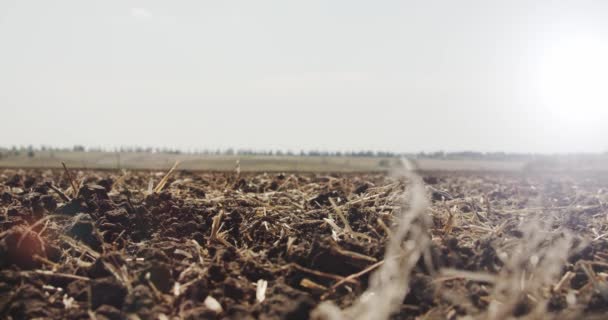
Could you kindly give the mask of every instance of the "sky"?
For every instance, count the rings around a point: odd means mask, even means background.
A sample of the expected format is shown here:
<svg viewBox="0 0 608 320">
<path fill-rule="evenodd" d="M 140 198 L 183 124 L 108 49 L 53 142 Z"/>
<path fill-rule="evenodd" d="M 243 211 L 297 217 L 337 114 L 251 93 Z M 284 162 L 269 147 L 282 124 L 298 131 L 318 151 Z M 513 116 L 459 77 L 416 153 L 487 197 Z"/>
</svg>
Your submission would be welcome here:
<svg viewBox="0 0 608 320">
<path fill-rule="evenodd" d="M 309 150 L 382 150 L 404 152 L 464 150 L 549 153 L 608 152 L 608 1 L 433 1 L 359 1 L 355 0 L 257 1 L 139 1 L 119 0 L 87 1 L 1 0 L 0 9 L 0 146 L 27 145 L 144 146 L 182 148 L 231 148 Z"/>
</svg>

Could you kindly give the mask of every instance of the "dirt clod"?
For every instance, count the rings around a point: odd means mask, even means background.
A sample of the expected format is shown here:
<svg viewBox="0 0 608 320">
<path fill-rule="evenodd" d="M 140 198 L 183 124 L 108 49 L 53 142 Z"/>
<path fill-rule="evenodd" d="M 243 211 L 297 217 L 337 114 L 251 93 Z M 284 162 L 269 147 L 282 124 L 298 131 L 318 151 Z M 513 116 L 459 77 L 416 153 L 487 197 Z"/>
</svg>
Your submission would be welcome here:
<svg viewBox="0 0 608 320">
<path fill-rule="evenodd" d="M 109 277 L 105 278 L 97 279 L 91 282 L 91 303 L 93 308 L 97 308 L 103 305 L 108 305 L 120 310 L 123 306 L 125 298 L 127 294 L 127 289 L 113 277 Z"/>
<path fill-rule="evenodd" d="M 74 218 L 74 221 L 67 231 L 67 234 L 77 240 L 81 241 L 87 245 L 91 248 L 96 251 L 101 251 L 102 242 L 98 234 L 94 223 L 90 215 L 86 214 L 80 214 Z"/>
</svg>

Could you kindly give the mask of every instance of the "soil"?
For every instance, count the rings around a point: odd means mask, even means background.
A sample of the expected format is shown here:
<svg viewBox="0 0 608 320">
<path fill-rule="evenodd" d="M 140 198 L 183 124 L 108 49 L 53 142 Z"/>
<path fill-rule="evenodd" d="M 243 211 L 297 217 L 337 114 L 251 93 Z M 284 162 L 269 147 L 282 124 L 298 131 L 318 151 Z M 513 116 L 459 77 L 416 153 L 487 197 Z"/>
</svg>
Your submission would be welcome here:
<svg viewBox="0 0 608 320">
<path fill-rule="evenodd" d="M 404 192 L 407 183 L 383 174 L 258 174 L 174 172 L 159 192 L 152 191 L 166 173 L 156 172 L 71 171 L 77 191 L 72 190 L 72 182 L 64 170 L 0 170 L 0 319 L 305 319 L 322 300 L 332 300 L 341 307 L 351 306 L 367 287 L 369 272 L 332 287 L 338 282 L 383 260 L 389 232 L 402 205 L 397 196 Z M 555 282 L 521 296 L 510 317 L 524 317 L 545 302 L 547 317 L 568 318 L 597 315 L 608 310 L 608 174 L 598 172 L 570 174 L 560 173 L 425 172 L 423 176 L 431 203 L 431 267 L 422 258 L 411 275 L 409 292 L 393 319 L 435 318 L 450 319 L 467 315 L 483 315 L 494 298 L 492 282 L 461 276 L 445 276 L 440 270 L 451 269 L 503 277 L 508 269 L 503 254 L 513 245 L 527 240 L 526 222 L 530 217 L 548 224 L 551 232 L 567 232 L 574 238 L 571 253 Z M 335 232 L 346 229 L 345 220 L 353 232 Z M 257 289 L 267 283 L 266 291 Z"/>
</svg>

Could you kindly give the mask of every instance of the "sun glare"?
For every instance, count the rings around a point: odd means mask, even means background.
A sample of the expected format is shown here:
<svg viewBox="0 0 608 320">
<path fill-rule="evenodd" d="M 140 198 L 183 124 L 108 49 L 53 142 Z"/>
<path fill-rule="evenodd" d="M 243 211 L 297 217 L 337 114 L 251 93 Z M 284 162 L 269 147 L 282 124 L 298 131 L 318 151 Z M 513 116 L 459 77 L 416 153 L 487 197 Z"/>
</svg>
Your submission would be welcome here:
<svg viewBox="0 0 608 320">
<path fill-rule="evenodd" d="M 597 124 L 600 120 L 608 118 L 608 42 L 595 38 L 578 37 L 573 39 L 564 40 L 547 49 L 540 63 L 540 94 L 541 102 L 551 116 L 562 124 L 571 127 Z"/>
</svg>

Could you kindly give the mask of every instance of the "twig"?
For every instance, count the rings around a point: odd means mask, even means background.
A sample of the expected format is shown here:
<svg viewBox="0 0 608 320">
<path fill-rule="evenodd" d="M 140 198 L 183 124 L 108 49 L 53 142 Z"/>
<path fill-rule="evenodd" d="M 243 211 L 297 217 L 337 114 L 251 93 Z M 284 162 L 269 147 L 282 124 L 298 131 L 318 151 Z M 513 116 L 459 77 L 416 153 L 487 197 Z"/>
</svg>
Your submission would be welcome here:
<svg viewBox="0 0 608 320">
<path fill-rule="evenodd" d="M 48 185 L 50 189 L 54 191 L 54 192 L 58 194 L 61 199 L 66 202 L 70 202 L 71 200 L 71 198 L 69 197 L 58 188 L 52 184 L 50 182 Z"/>
<path fill-rule="evenodd" d="M 554 286 L 553 291 L 556 292 L 560 291 L 562 286 L 574 276 L 574 273 L 570 271 L 569 271 L 564 274 L 564 275 L 556 285 Z"/>
<path fill-rule="evenodd" d="M 324 300 L 328 296 L 333 293 L 336 289 L 345 283 L 349 281 L 354 280 L 374 270 L 383 264 L 384 264 L 385 260 L 382 260 L 370 266 L 359 272 L 350 275 L 344 278 L 333 285 L 321 296 L 321 300 Z"/>
<path fill-rule="evenodd" d="M 303 278 L 300 282 L 300 286 L 309 289 L 313 291 L 318 292 L 326 291 L 327 289 L 328 288 L 311 280 L 307 278 Z"/>
<path fill-rule="evenodd" d="M 78 191 L 77 186 L 70 172 L 64 162 L 62 162 L 62 165 L 66 173 L 72 187 L 73 195 L 73 196 L 77 196 Z"/>
<path fill-rule="evenodd" d="M 377 222 L 378 224 L 383 230 L 386 234 L 389 239 L 393 237 L 392 232 L 390 229 L 384 222 L 381 218 L 377 218 Z"/>
<path fill-rule="evenodd" d="M 360 253 L 340 248 L 338 244 L 332 242 L 333 246 L 333 250 L 338 254 L 342 256 L 350 258 L 351 260 L 362 261 L 373 263 L 377 262 L 377 259 Z"/>
<path fill-rule="evenodd" d="M 122 175 L 114 182 L 113 187 L 114 188 L 116 188 L 123 183 L 128 175 L 128 173 L 127 171 L 123 169 L 122 171 Z"/>
<path fill-rule="evenodd" d="M 339 281 L 345 279 L 344 277 L 338 275 L 332 274 L 327 273 L 307 268 L 294 263 L 292 263 L 287 265 L 283 268 L 287 268 L 292 267 L 301 271 L 321 277 L 335 280 Z M 358 281 L 351 279 L 349 279 L 345 281 L 354 284 L 358 284 Z"/>
<path fill-rule="evenodd" d="M 473 281 L 485 282 L 490 283 L 494 283 L 497 281 L 497 277 L 493 275 L 487 273 L 479 272 L 473 272 L 461 270 L 458 270 L 446 268 L 441 270 L 441 273 L 444 277 L 437 278 L 432 281 L 435 282 L 440 282 L 448 280 L 457 279 L 465 279 Z"/>
<path fill-rule="evenodd" d="M 177 160 L 173 166 L 161 180 L 155 188 L 154 191 L 154 193 L 159 193 L 164 187 L 168 180 L 170 176 L 175 170 L 179 164 L 179 160 L 178 162 Z"/>
<path fill-rule="evenodd" d="M 32 273 L 43 275 L 59 277 L 77 280 L 88 281 L 92 280 L 91 279 L 87 277 L 69 274 L 63 273 L 58 273 L 48 270 L 34 270 L 32 271 L 21 271 L 21 274 L 28 276 L 31 272 Z"/>
<path fill-rule="evenodd" d="M 341 210 L 336 204 L 333 199 L 329 198 L 329 200 L 334 210 L 339 217 L 342 221 L 344 225 L 344 229 L 345 233 L 352 233 L 353 230 L 352 229 L 348 221 L 344 215 Z"/>
<path fill-rule="evenodd" d="M 61 266 L 60 265 L 49 260 L 36 254 L 34 254 L 33 257 L 34 260 L 44 263 L 50 266 L 55 269 L 57 269 Z"/>
<path fill-rule="evenodd" d="M 88 254 L 92 257 L 96 259 L 98 259 L 101 255 L 100 253 L 94 250 L 83 243 L 79 242 L 81 241 L 74 240 L 67 236 L 61 235 L 60 238 L 62 240 L 74 248 L 83 253 L 87 253 Z"/>
</svg>

